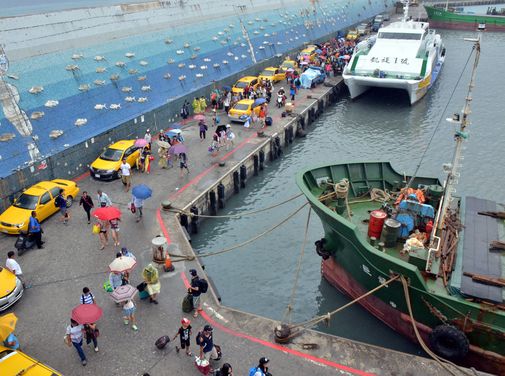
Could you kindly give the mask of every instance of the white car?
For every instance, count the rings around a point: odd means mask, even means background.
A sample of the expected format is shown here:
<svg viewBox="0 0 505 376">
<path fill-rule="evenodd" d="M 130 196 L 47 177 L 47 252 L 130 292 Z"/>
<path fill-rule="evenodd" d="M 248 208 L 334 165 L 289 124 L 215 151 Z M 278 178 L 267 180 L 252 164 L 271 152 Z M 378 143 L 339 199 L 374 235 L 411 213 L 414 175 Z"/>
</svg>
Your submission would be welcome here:
<svg viewBox="0 0 505 376">
<path fill-rule="evenodd" d="M 4 311 L 18 301 L 22 297 L 24 290 L 23 286 L 20 280 L 11 272 L 6 268 L 0 266 L 0 311 Z"/>
</svg>

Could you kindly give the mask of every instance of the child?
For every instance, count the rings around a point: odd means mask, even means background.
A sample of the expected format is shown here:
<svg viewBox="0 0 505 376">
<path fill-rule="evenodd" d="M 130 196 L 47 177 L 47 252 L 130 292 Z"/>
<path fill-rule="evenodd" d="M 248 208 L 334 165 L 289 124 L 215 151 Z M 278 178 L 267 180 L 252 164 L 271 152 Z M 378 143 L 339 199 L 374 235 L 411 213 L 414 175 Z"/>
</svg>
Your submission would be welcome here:
<svg viewBox="0 0 505 376">
<path fill-rule="evenodd" d="M 135 314 L 136 307 L 132 299 L 129 300 L 125 301 L 123 307 L 123 314 L 124 324 L 127 325 L 129 324 L 129 321 L 131 321 L 133 330 L 137 332 L 138 328 L 136 325 L 136 321 Z"/>
<path fill-rule="evenodd" d="M 178 331 L 172 340 L 175 340 L 178 334 L 180 337 L 180 344 L 182 349 L 186 349 L 186 353 L 188 356 L 192 356 L 192 354 L 190 350 L 190 341 L 191 329 L 190 320 L 184 317 L 181 321 L 182 326 L 178 329 Z M 179 347 L 176 346 L 176 351 L 179 352 Z"/>
</svg>

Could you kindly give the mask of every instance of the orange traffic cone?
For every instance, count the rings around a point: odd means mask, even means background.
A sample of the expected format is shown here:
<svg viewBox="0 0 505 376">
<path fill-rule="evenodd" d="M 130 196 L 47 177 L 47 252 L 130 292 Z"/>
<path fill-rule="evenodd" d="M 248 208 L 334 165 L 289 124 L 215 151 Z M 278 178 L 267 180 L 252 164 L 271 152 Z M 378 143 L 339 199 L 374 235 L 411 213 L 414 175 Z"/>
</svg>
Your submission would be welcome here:
<svg viewBox="0 0 505 376">
<path fill-rule="evenodd" d="M 164 264 L 164 271 L 167 272 L 171 272 L 175 270 L 174 266 L 173 265 L 169 255 L 167 251 Z"/>
</svg>

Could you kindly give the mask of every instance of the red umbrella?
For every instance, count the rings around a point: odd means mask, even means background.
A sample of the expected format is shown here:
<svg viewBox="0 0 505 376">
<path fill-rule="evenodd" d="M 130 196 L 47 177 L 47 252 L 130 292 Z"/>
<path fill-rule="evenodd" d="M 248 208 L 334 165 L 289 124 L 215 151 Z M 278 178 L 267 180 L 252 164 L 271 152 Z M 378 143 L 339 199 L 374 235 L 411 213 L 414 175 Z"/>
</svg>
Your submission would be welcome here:
<svg viewBox="0 0 505 376">
<path fill-rule="evenodd" d="M 121 217 L 121 212 L 118 208 L 111 206 L 107 207 L 101 207 L 94 210 L 93 215 L 96 218 L 100 220 L 109 221 L 107 220 L 117 219 Z"/>
<path fill-rule="evenodd" d="M 204 115 L 200 114 L 198 114 L 194 116 L 194 119 L 199 121 L 200 120 L 204 120 L 206 119 Z"/>
<path fill-rule="evenodd" d="M 88 324 L 97 322 L 101 318 L 103 311 L 98 305 L 94 304 L 81 304 L 73 309 L 72 312 L 71 318 L 80 324 Z"/>
</svg>

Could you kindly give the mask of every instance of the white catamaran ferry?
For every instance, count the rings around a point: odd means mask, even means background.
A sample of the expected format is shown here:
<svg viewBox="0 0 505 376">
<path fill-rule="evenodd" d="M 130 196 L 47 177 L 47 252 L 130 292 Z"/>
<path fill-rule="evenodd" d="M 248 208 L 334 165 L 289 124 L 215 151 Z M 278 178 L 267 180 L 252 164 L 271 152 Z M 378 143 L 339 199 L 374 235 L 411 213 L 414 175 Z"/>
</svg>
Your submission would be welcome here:
<svg viewBox="0 0 505 376">
<path fill-rule="evenodd" d="M 343 71 L 343 78 L 350 91 L 351 98 L 356 98 L 371 87 L 381 87 L 403 89 L 408 92 L 411 105 L 423 97 L 436 80 L 444 62 L 445 50 L 440 35 L 429 29 L 429 24 L 425 22 L 416 22 L 408 19 L 408 2 L 405 2 L 403 19 L 379 29 L 377 34 L 357 44 L 353 56 Z"/>
</svg>

